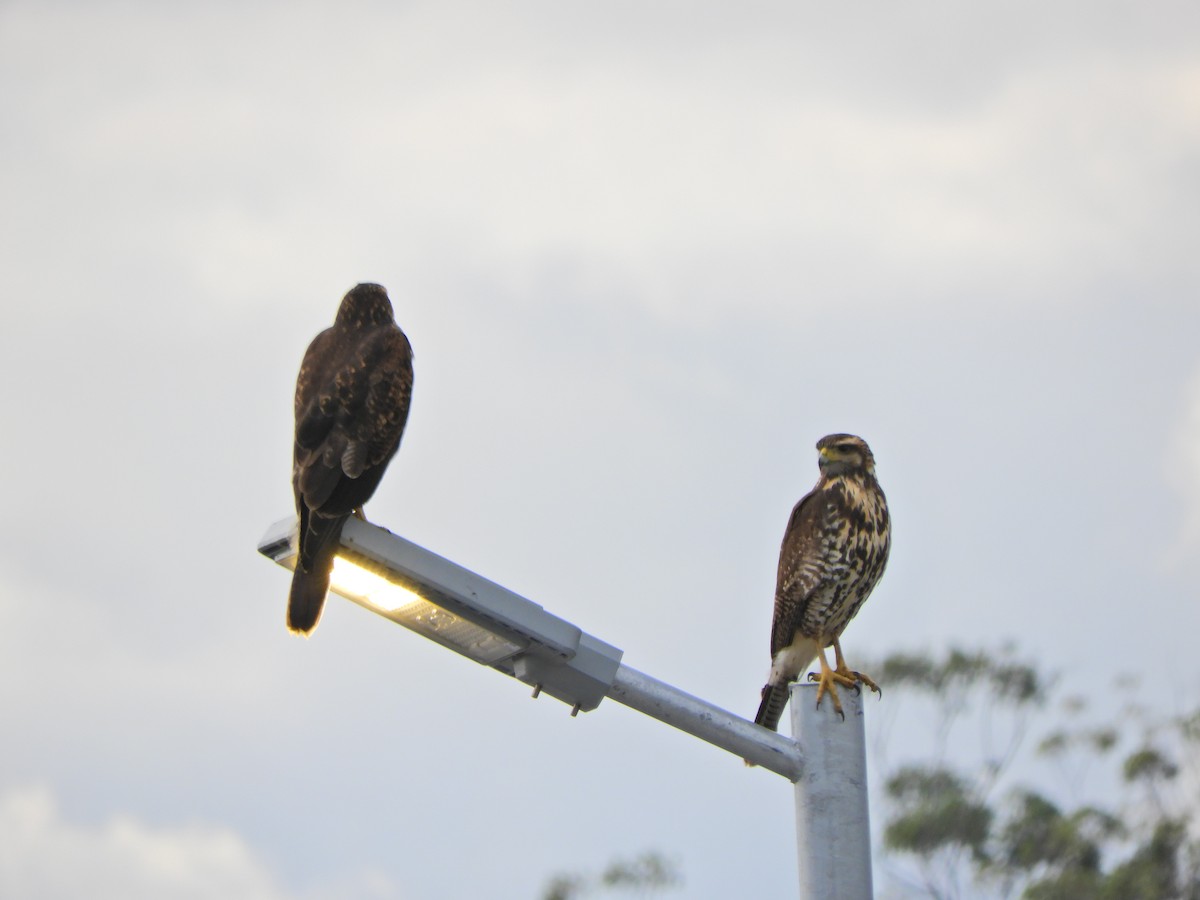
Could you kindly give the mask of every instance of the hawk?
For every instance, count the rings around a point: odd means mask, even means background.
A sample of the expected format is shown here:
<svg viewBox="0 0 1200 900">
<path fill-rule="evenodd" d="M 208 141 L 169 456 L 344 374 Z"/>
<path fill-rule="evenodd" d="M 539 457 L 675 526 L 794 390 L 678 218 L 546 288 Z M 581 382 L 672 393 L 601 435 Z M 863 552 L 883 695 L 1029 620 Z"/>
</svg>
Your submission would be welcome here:
<svg viewBox="0 0 1200 900">
<path fill-rule="evenodd" d="M 839 639 L 884 572 L 890 549 L 890 520 L 885 496 L 876 479 L 873 454 L 864 440 L 851 434 L 832 434 L 818 441 L 820 477 L 815 487 L 793 509 L 781 546 L 770 647 L 772 664 L 755 722 L 775 731 L 789 696 L 789 685 L 817 657 L 821 673 L 810 673 L 809 678 L 818 682 L 817 706 L 826 692 L 831 695 L 836 711 L 844 716 L 835 685 L 854 686 L 860 681 L 878 692 L 879 688 L 870 678 L 846 667 Z M 825 655 L 825 648 L 833 645 L 836 666 L 831 669 Z"/>
<path fill-rule="evenodd" d="M 321 332 L 309 345 L 302 362 L 296 386 L 293 486 L 299 516 L 297 561 L 288 602 L 287 626 L 293 633 L 308 634 L 315 628 L 322 611 L 342 528 L 351 513 L 358 513 L 375 490 L 400 443 L 409 411 L 413 383 L 412 348 L 404 332 L 398 327 L 386 290 L 378 284 L 364 283 L 353 287 L 341 301 L 333 326 Z"/>
</svg>

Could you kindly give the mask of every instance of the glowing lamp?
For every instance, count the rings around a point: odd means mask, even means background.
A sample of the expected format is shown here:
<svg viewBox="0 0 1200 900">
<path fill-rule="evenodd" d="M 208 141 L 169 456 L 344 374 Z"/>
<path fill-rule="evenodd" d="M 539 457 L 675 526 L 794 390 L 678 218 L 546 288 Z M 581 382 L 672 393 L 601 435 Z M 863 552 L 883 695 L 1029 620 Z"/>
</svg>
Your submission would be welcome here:
<svg viewBox="0 0 1200 900">
<path fill-rule="evenodd" d="M 378 526 L 351 517 L 345 524 L 331 579 L 331 591 L 467 657 L 516 678 L 574 707 L 572 712 L 593 710 L 605 697 L 616 676 L 623 652 L 549 613 L 539 605 Z M 295 567 L 295 519 L 286 519 L 270 527 L 259 544 L 259 552 L 290 570 Z"/>
</svg>

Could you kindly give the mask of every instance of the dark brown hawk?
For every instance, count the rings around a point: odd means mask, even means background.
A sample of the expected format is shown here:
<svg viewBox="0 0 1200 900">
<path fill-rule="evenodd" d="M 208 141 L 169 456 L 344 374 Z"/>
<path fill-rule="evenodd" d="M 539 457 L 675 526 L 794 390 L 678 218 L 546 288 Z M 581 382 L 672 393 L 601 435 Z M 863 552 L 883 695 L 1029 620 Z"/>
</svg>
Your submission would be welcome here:
<svg viewBox="0 0 1200 900">
<path fill-rule="evenodd" d="M 755 722 L 775 731 L 789 696 L 789 685 L 816 657 L 820 660 L 820 673 L 810 673 L 809 678 L 819 682 L 817 704 L 829 692 L 838 713 L 843 713 L 835 685 L 855 686 L 860 681 L 878 692 L 878 687 L 870 678 L 847 668 L 840 645 L 840 637 L 884 572 L 890 549 L 890 522 L 886 499 L 876 479 L 873 454 L 863 439 L 846 433 L 824 436 L 817 444 L 821 476 L 813 490 L 795 505 L 786 529 L 780 553 L 771 640 L 772 666 Z M 829 666 L 824 649 L 832 644 L 835 652 L 835 668 Z"/>
<path fill-rule="evenodd" d="M 296 386 L 293 485 L 299 518 L 297 562 L 289 596 L 287 627 L 305 635 L 315 628 L 322 610 L 344 521 L 372 496 L 399 445 L 408 416 L 413 383 L 412 350 L 408 339 L 395 322 L 392 305 L 383 286 L 364 282 L 351 289 L 342 300 L 333 326 L 320 333 L 310 344 L 303 359 Z"/>
</svg>

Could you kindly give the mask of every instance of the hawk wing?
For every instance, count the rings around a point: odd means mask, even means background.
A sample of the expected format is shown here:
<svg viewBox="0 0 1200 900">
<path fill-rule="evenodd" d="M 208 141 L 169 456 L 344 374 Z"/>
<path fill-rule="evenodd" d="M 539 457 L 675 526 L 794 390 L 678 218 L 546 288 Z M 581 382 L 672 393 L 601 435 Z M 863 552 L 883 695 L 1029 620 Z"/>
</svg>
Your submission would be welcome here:
<svg viewBox="0 0 1200 900">
<path fill-rule="evenodd" d="M 793 643 L 797 629 L 802 629 L 805 616 L 814 593 L 819 589 L 826 574 L 826 554 L 823 544 L 823 522 L 829 515 L 831 498 L 828 491 L 815 489 L 796 503 L 788 523 L 780 551 L 771 638 L 771 653 L 773 657 Z M 807 665 L 811 658 L 800 665 Z"/>
<path fill-rule="evenodd" d="M 829 513 L 829 497 L 820 484 L 798 502 L 794 508 L 786 528 L 780 552 L 771 636 L 771 668 L 767 683 L 762 690 L 760 706 L 755 718 L 755 723 L 776 730 L 789 696 L 789 686 L 800 670 L 812 662 L 820 648 L 816 634 L 806 634 L 804 622 L 813 598 L 823 583 L 824 558 L 823 525 Z"/>
<path fill-rule="evenodd" d="M 293 480 L 298 506 L 326 516 L 347 515 L 363 505 L 371 496 L 400 443 L 410 407 L 413 379 L 411 345 L 397 326 L 379 326 L 349 342 L 333 328 L 320 334 L 309 348 L 298 380 L 295 403 L 296 419 Z"/>
<path fill-rule="evenodd" d="M 413 382 L 412 351 L 406 336 L 393 321 L 359 327 L 337 324 L 318 335 L 307 349 L 298 379 L 294 405 L 296 420 L 294 451 L 293 484 L 299 518 L 297 564 L 289 599 L 288 628 L 306 634 L 314 628 L 322 610 L 334 557 L 345 519 L 371 497 L 401 441 L 410 406 Z"/>
</svg>

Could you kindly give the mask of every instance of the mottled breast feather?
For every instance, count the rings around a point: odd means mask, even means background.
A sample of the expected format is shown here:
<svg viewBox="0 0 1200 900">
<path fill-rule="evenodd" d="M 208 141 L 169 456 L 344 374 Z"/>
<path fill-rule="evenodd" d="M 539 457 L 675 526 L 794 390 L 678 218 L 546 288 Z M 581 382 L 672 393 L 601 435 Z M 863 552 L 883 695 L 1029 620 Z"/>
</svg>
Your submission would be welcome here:
<svg viewBox="0 0 1200 900">
<path fill-rule="evenodd" d="M 821 638 L 826 646 L 841 634 L 883 574 L 890 548 L 890 521 L 885 497 L 874 476 L 862 470 L 824 478 L 795 507 L 785 533 L 779 563 L 771 644 L 772 655 L 791 643 L 797 631 L 810 638 Z"/>
</svg>

